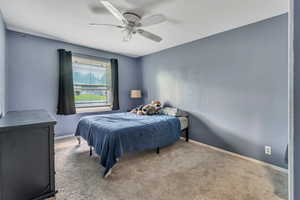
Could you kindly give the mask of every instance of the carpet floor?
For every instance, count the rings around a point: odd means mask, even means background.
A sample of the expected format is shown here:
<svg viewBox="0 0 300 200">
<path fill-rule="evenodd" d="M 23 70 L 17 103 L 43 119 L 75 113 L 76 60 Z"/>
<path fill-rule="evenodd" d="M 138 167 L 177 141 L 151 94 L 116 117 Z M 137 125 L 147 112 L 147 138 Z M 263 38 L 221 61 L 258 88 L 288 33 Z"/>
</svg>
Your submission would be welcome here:
<svg viewBox="0 0 300 200">
<path fill-rule="evenodd" d="M 95 155 L 89 158 L 89 149 L 84 141 L 79 147 L 74 137 L 56 140 L 55 146 L 56 156 L 56 185 L 58 192 L 56 196 L 56 200 L 288 200 L 288 178 L 287 174 L 262 165 L 207 148 L 203 146 L 192 143 L 187 143 L 181 140 L 174 144 L 161 150 L 159 155 L 155 154 L 155 150 L 125 155 L 113 169 L 112 173 L 109 178 L 103 180 L 102 175 L 103 169 L 99 163 L 99 158 Z"/>
</svg>

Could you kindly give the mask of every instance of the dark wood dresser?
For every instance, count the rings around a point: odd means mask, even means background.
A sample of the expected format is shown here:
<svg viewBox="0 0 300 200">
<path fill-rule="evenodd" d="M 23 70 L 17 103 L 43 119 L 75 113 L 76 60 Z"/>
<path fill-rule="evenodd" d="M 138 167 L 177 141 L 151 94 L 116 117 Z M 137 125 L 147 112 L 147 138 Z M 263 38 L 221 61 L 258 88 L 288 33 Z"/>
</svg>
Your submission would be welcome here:
<svg viewBox="0 0 300 200">
<path fill-rule="evenodd" d="M 45 110 L 32 110 L 30 111 L 24 111 L 8 112 L 4 117 L 0 119 L 0 200 L 36 200 L 54 196 L 56 192 L 55 187 L 54 153 L 54 126 L 56 122 Z"/>
</svg>

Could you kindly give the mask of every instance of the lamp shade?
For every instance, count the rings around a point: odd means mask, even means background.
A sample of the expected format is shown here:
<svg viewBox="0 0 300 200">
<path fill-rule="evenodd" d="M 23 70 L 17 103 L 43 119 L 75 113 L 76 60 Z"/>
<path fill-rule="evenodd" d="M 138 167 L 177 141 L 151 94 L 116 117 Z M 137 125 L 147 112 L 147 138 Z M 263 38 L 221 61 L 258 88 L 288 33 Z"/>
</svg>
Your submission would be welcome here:
<svg viewBox="0 0 300 200">
<path fill-rule="evenodd" d="M 141 98 L 142 97 L 141 90 L 131 90 L 130 96 L 132 97 L 130 98 Z"/>
</svg>

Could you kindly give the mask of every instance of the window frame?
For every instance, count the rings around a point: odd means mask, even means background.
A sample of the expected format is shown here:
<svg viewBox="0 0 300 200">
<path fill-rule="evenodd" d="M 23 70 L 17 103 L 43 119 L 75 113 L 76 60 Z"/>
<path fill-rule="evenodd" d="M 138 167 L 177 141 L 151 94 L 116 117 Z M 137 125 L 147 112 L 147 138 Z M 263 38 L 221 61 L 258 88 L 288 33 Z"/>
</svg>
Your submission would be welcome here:
<svg viewBox="0 0 300 200">
<path fill-rule="evenodd" d="M 77 113 L 96 112 L 100 112 L 111 111 L 112 109 L 112 103 L 110 99 L 111 98 L 110 96 L 112 92 L 112 88 L 110 87 L 111 83 L 107 83 L 106 89 L 98 89 L 101 90 L 106 90 L 108 94 L 106 94 L 107 102 L 108 104 L 101 105 L 81 106 L 77 106 L 75 98 L 76 94 L 75 93 L 75 89 L 74 76 L 73 78 L 74 96 L 75 104 L 75 108 Z M 110 66 L 105 68 L 111 68 L 110 60 L 109 59 L 93 56 L 80 54 L 74 53 L 72 55 L 72 70 L 74 70 L 74 66 L 73 65 L 74 61 L 73 61 L 75 58 L 85 60 L 89 60 L 97 62 L 101 62 L 109 65 Z M 107 70 L 106 74 L 107 74 L 107 76 L 111 76 L 111 74 L 108 74 L 110 69 L 105 69 Z M 110 79 L 107 79 L 108 82 L 111 81 L 111 77 L 108 78 Z M 99 85 L 99 87 L 106 87 L 103 85 Z M 88 64 L 83 62 L 82 64 Z"/>
</svg>

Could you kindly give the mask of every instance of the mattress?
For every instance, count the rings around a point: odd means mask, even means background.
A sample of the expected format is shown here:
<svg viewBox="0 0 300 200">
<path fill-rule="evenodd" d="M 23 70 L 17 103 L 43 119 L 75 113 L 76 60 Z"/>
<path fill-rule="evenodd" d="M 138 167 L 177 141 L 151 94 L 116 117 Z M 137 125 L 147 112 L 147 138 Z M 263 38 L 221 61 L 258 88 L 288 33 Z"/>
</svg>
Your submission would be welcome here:
<svg viewBox="0 0 300 200">
<path fill-rule="evenodd" d="M 188 118 L 186 117 L 178 117 L 179 121 L 180 121 L 180 125 L 181 129 L 182 130 L 186 129 L 188 126 Z"/>
</svg>

